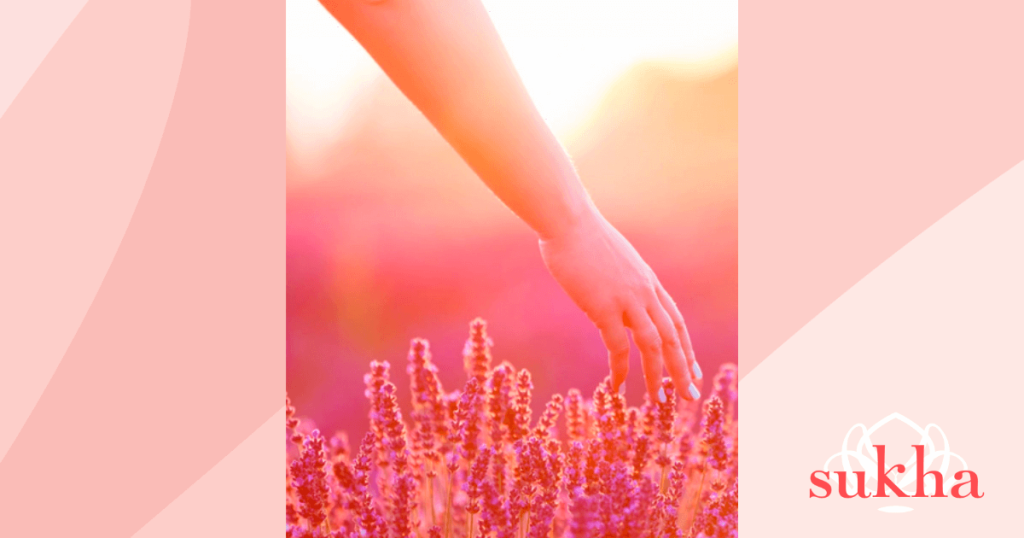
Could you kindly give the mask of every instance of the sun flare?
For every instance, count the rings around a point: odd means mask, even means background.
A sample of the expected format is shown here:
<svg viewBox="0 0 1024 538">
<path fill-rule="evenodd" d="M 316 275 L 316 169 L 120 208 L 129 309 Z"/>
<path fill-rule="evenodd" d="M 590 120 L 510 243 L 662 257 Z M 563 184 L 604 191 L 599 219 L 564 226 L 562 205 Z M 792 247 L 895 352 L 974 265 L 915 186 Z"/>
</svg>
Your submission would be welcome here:
<svg viewBox="0 0 1024 538">
<path fill-rule="evenodd" d="M 518 70 L 543 117 L 556 132 L 564 135 L 587 116 L 612 81 L 637 62 L 648 60 L 673 61 L 718 70 L 730 67 L 735 61 L 738 26 L 738 0 L 673 1 L 647 0 L 627 3 L 602 0 L 583 3 L 572 0 L 483 0 Z M 292 151 L 312 158 L 327 148 L 335 139 L 359 87 L 383 74 L 370 57 L 316 0 L 287 0 L 286 71 L 287 97 L 287 134 Z"/>
</svg>

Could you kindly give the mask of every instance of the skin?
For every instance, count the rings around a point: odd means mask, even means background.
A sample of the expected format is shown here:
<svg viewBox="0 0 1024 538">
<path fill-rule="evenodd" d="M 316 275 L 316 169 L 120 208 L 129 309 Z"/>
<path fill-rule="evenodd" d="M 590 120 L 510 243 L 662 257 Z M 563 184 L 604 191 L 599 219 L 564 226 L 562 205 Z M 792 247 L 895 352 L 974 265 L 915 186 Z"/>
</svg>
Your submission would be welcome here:
<svg viewBox="0 0 1024 538">
<path fill-rule="evenodd" d="M 690 401 L 700 396 L 693 382 L 702 380 L 683 317 L 655 274 L 629 242 L 602 216 L 589 197 L 567 155 L 533 104 L 480 0 L 320 0 L 330 13 L 358 40 L 402 92 L 410 99 L 487 185 L 511 209 L 538 234 L 541 254 L 550 273 L 599 330 L 608 353 L 613 388 L 622 388 L 629 369 L 629 329 L 640 352 L 647 389 L 653 399 L 659 399 L 662 374 L 666 369 L 681 397 Z"/>
</svg>

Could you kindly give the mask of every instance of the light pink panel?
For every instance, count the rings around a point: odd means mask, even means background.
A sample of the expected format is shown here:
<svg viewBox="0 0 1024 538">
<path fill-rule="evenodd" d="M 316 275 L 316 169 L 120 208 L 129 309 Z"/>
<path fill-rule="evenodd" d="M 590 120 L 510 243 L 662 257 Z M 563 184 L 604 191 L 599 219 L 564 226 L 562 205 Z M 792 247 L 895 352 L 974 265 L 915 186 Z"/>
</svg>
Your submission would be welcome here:
<svg viewBox="0 0 1024 538">
<path fill-rule="evenodd" d="M 281 506 L 280 474 L 256 471 L 243 481 L 232 481 L 240 466 L 281 469 L 281 445 L 268 420 L 281 410 L 284 387 L 284 5 L 274 2 L 89 0 L 18 93 L 0 120 L 0 218 L 3 222 L 5 297 L 0 307 L 5 325 L 0 440 L 10 445 L 0 464 L 0 536 L 131 536 L 206 474 L 207 478 L 146 531 L 154 536 L 195 516 L 195 495 L 225 503 L 225 510 L 203 512 L 189 535 L 225 528 L 223 518 L 238 518 L 239 508 Z M 281 527 L 235 525 L 248 536 L 279 536 Z"/>
<path fill-rule="evenodd" d="M 48 0 L 46 1 L 13 1 L 0 3 L 0 117 L 52 47 L 88 0 Z"/>
<path fill-rule="evenodd" d="M 223 537 L 273 536 L 273 531 L 282 527 L 282 495 L 277 495 L 275 489 L 267 490 L 268 484 L 280 485 L 282 473 L 278 466 L 268 465 L 268 461 L 281 459 L 281 429 L 285 412 L 281 409 L 134 535 L 133 538 Z"/>
<path fill-rule="evenodd" d="M 741 530 L 746 537 L 785 535 L 790 537 L 1017 536 L 1024 493 L 1019 484 L 1020 446 L 1024 439 L 1018 423 L 1022 402 L 1021 380 L 1024 376 L 1020 336 L 1024 317 L 1024 161 L 974 195 L 897 252 L 808 323 L 740 383 L 743 406 Z M 841 499 L 836 491 L 827 499 L 810 499 L 810 474 L 842 449 L 844 437 L 855 423 L 868 427 L 896 412 L 919 425 L 936 424 L 945 435 L 950 449 L 978 474 L 982 499 L 897 498 Z M 922 438 L 902 422 L 885 424 L 871 439 L 886 444 L 888 466 L 905 462 Z M 905 513 L 884 513 L 878 509 L 892 504 L 913 509 Z M 933 429 L 929 437 L 941 444 L 942 437 Z M 851 450 L 861 435 L 854 432 Z M 956 460 L 949 470 L 962 468 Z M 831 471 L 843 469 L 834 461 Z"/>
<path fill-rule="evenodd" d="M 0 118 L 0 178 L 8 179 L 0 184 L 0 239 L 5 259 L 0 289 L 4 304 L 0 320 L 0 357 L 17 357 L 0 364 L 0 458 L 7 451 L 71 342 L 103 279 L 135 209 L 163 135 L 182 64 L 188 28 L 189 1 L 176 1 L 151 5 L 93 2 L 76 20 L 22 90 L 18 99 Z M 22 50 L 26 55 L 41 48 L 30 43 Z M 17 74 L 24 72 L 13 68 L 11 80 L 17 82 Z M 26 13 L 15 13 L 32 26 Z M 5 19 L 4 26 L 18 24 Z"/>
<path fill-rule="evenodd" d="M 745 375 L 833 300 L 912 238 L 973 193 L 1024 158 L 1024 57 L 1024 3 L 989 0 L 969 3 L 910 1 L 825 2 L 818 0 L 784 0 L 780 2 L 742 2 L 740 12 L 741 59 L 739 212 L 740 216 L 740 374 Z"/>
</svg>

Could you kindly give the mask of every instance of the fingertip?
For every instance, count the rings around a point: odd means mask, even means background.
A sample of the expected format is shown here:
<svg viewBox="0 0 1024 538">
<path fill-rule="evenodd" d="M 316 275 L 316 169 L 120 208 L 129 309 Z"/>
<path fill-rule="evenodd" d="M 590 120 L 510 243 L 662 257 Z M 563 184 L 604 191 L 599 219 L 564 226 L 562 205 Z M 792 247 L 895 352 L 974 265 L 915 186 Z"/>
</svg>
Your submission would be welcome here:
<svg viewBox="0 0 1024 538">
<path fill-rule="evenodd" d="M 659 402 L 664 395 L 662 391 L 660 380 L 653 376 L 648 376 L 645 372 L 645 383 L 647 388 L 647 392 L 652 402 Z M 652 382 L 652 377 L 655 380 Z"/>
<path fill-rule="evenodd" d="M 617 390 L 623 385 L 628 375 L 629 367 L 629 340 L 624 326 L 620 323 L 610 323 L 598 326 L 608 352 L 608 361 L 610 373 L 610 389 Z"/>
<path fill-rule="evenodd" d="M 611 375 L 611 380 L 612 388 L 615 389 L 627 379 L 629 370 L 628 359 L 628 353 L 609 352 L 609 363 Z"/>
<path fill-rule="evenodd" d="M 661 401 L 661 391 L 660 387 L 657 389 L 653 389 L 650 387 L 648 387 L 647 391 L 651 402 L 656 403 Z"/>
<path fill-rule="evenodd" d="M 686 399 L 688 392 L 687 387 L 692 384 L 692 379 L 689 366 L 686 362 L 685 358 L 679 350 L 670 350 L 666 350 L 664 362 L 677 394 L 682 398 Z"/>
<path fill-rule="evenodd" d="M 672 381 L 675 388 L 675 394 L 685 400 L 690 400 L 690 394 L 689 390 L 686 390 L 688 386 L 692 386 L 693 384 L 687 376 L 679 375 L 672 375 Z"/>
<path fill-rule="evenodd" d="M 611 378 L 611 389 L 620 392 L 624 390 L 625 382 L 627 377 L 626 373 L 620 370 L 613 368 Z"/>
</svg>

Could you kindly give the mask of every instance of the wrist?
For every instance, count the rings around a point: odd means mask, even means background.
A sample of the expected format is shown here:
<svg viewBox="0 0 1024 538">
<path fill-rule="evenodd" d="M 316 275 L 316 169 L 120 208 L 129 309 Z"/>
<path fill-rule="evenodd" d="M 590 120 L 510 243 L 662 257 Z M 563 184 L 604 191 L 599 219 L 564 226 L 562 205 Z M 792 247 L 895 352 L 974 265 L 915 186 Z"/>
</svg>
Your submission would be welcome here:
<svg viewBox="0 0 1024 538">
<path fill-rule="evenodd" d="M 541 242 L 548 242 L 559 241 L 584 234 L 593 229 L 600 226 L 604 218 L 585 192 L 580 203 L 570 205 L 561 218 L 542 230 L 537 230 Z"/>
</svg>

